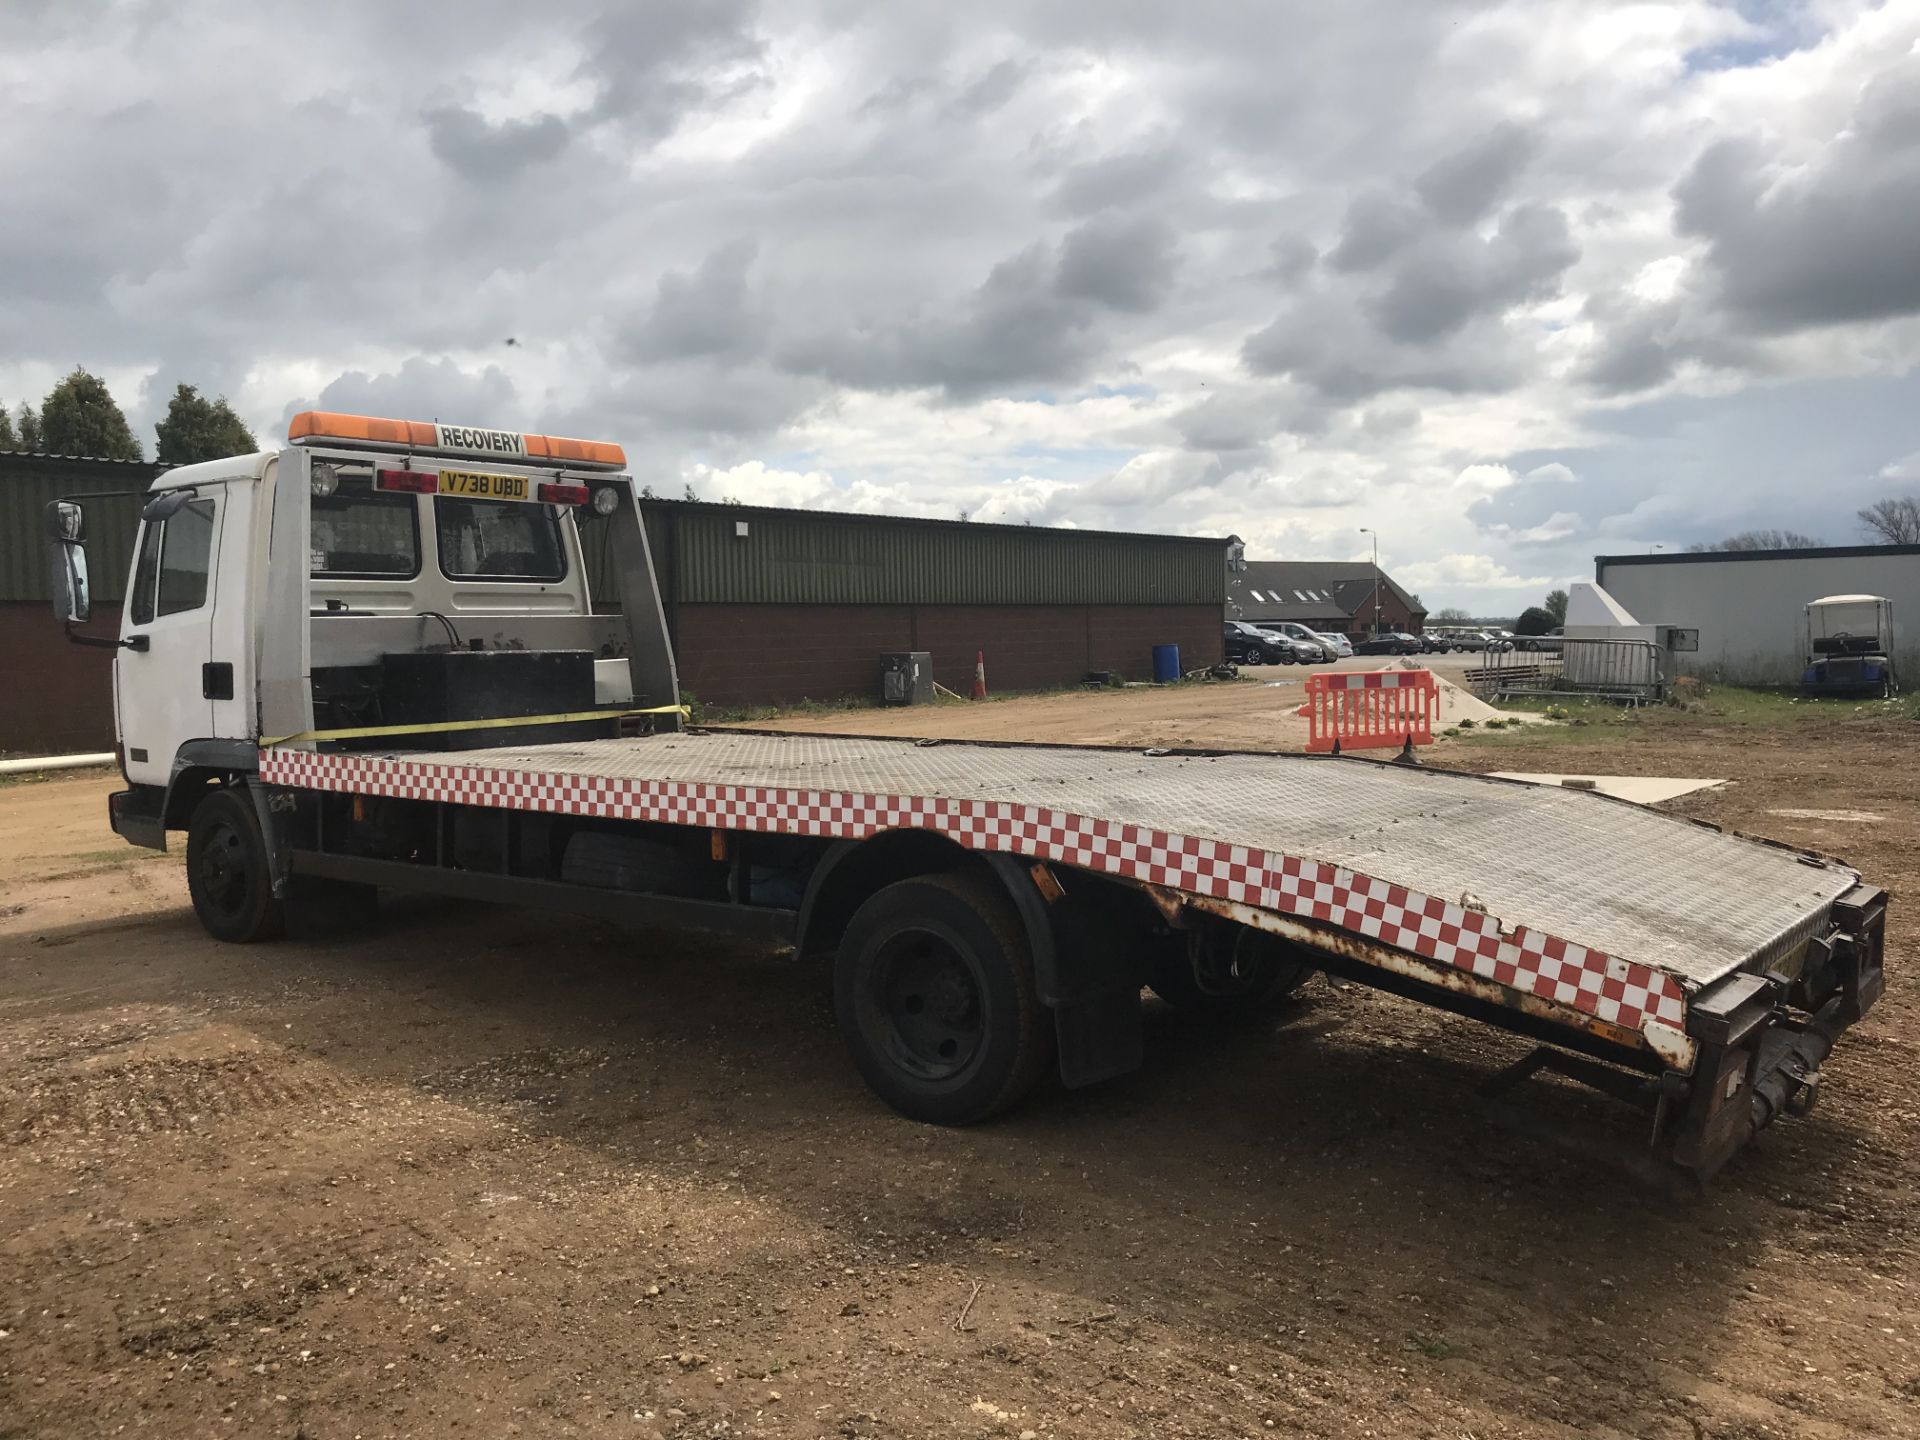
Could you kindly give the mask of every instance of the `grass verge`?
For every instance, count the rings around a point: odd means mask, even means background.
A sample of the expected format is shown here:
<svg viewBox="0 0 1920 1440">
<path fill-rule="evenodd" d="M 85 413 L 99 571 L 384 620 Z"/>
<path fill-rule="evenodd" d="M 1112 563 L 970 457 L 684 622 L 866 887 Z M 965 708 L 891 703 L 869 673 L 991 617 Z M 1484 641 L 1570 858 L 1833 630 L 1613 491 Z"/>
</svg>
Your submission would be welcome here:
<svg viewBox="0 0 1920 1440">
<path fill-rule="evenodd" d="M 1920 721 L 1920 700 L 1900 696 L 1890 700 L 1811 699 L 1784 691 L 1700 685 L 1686 687 L 1665 703 L 1636 707 L 1605 701 L 1530 697 L 1499 702 L 1496 708 L 1514 715 L 1541 715 L 1557 723 L 1504 726 L 1499 720 L 1451 728 L 1445 733 L 1456 743 L 1495 747 L 1549 748 L 1558 745 L 1603 743 L 1721 729 L 1816 730 L 1859 723 L 1883 723 L 1889 719 Z"/>
</svg>

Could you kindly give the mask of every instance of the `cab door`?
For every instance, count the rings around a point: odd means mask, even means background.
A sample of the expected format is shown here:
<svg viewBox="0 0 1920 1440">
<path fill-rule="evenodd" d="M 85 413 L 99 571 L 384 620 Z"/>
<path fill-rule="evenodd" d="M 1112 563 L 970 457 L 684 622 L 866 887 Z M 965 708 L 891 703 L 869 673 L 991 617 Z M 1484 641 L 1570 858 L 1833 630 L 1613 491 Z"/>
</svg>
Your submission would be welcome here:
<svg viewBox="0 0 1920 1440">
<path fill-rule="evenodd" d="M 217 596 L 215 582 L 225 500 L 223 487 L 200 487 L 166 518 L 143 520 L 122 626 L 123 645 L 116 656 L 116 691 L 126 772 L 132 783 L 167 784 L 177 750 L 185 741 L 212 736 L 215 696 L 231 693 L 232 671 L 211 663 L 212 624 Z"/>
</svg>

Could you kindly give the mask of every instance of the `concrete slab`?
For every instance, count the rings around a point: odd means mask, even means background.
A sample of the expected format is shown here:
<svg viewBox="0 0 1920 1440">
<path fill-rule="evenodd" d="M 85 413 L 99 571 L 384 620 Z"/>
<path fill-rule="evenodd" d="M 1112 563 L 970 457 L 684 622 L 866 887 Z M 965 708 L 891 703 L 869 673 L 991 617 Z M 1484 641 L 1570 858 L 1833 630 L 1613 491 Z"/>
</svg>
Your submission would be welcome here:
<svg viewBox="0 0 1920 1440">
<path fill-rule="evenodd" d="M 1769 815 L 1786 818 L 1854 824 L 1881 824 L 1886 817 L 1877 813 L 1846 809 L 1823 809 L 1784 808 L 1768 810 Z"/>
<path fill-rule="evenodd" d="M 1657 804 L 1688 794 L 1728 783 L 1723 779 L 1587 775 L 1570 775 L 1536 772 L 1494 772 L 1501 778 L 1566 788 L 1588 790 L 1645 805 Z"/>
</svg>

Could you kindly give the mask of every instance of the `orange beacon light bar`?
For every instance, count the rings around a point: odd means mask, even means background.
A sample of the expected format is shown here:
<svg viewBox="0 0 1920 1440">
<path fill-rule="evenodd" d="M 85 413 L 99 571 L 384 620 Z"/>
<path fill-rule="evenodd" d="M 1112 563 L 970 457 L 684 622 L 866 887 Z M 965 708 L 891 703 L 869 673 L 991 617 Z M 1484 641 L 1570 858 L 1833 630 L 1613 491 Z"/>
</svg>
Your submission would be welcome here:
<svg viewBox="0 0 1920 1440">
<path fill-rule="evenodd" d="M 619 444 L 545 435 L 314 411 L 296 414 L 289 425 L 288 439 L 293 444 L 342 443 L 405 451 L 489 456 L 508 462 L 557 463 L 573 468 L 624 470 L 627 457 Z"/>
</svg>

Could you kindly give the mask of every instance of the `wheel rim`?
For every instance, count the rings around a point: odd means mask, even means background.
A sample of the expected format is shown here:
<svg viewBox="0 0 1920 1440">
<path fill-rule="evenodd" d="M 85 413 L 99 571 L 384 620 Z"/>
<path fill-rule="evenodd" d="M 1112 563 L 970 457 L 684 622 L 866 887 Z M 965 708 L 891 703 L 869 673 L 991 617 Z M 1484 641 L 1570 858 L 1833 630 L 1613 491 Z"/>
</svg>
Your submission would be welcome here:
<svg viewBox="0 0 1920 1440">
<path fill-rule="evenodd" d="M 201 892 L 209 904 L 223 914 L 232 915 L 243 910 L 248 900 L 251 881 L 248 864 L 247 839 L 232 822 L 218 820 L 209 827 L 197 858 L 197 869 Z"/>
<path fill-rule="evenodd" d="M 985 1003 L 980 978 L 967 956 L 946 936 L 926 929 L 908 929 L 893 936 L 882 946 L 872 970 L 869 1013 L 881 1050 L 896 1067 L 925 1080 L 947 1081 L 967 1071 L 978 1055 L 985 1037 Z"/>
</svg>

